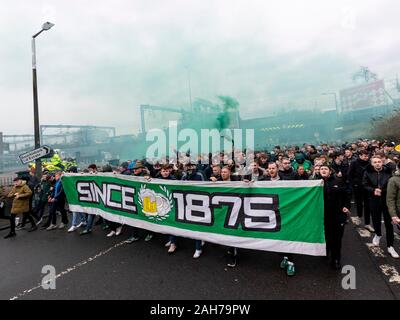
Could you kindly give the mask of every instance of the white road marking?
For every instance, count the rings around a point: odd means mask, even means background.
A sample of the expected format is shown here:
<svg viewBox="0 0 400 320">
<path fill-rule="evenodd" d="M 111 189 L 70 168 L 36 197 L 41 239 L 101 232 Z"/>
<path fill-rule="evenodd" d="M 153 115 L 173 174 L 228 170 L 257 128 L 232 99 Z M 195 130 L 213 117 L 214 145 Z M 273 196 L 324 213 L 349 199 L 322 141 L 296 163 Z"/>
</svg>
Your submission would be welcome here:
<svg viewBox="0 0 400 320">
<path fill-rule="evenodd" d="M 358 228 L 356 229 L 360 236 L 364 238 L 370 238 L 371 236 L 371 232 L 365 229 Z"/>
<path fill-rule="evenodd" d="M 386 264 L 379 266 L 382 272 L 385 276 L 389 277 L 389 283 L 400 284 L 400 275 L 394 266 Z M 386 258 L 385 252 L 378 246 L 376 246 L 372 243 L 366 243 L 368 249 L 372 252 L 375 257 Z M 360 237 L 365 238 L 371 238 L 372 234 L 369 230 L 357 227 L 356 230 L 360 236 Z M 352 222 L 357 226 L 361 224 L 357 217 L 351 217 Z M 400 235 L 394 232 L 395 239 L 400 240 Z"/>
<path fill-rule="evenodd" d="M 392 283 L 400 284 L 400 276 L 398 272 L 395 267 L 386 264 L 384 265 L 380 265 L 380 268 L 385 275 L 389 277 L 389 282 Z"/>
<path fill-rule="evenodd" d="M 82 266 L 88 264 L 86 263 L 91 262 L 100 257 L 108 253 L 112 250 L 125 244 L 126 244 L 126 240 L 124 240 L 105 250 L 100 252 L 94 256 L 91 257 L 78 263 L 73 266 L 68 268 L 55 276 L 55 280 L 73 271 Z M 9 299 L 11 300 L 15 300 L 20 298 L 28 294 L 37 289 L 42 288 L 42 283 L 41 283 L 36 286 L 32 288 L 25 290 L 21 293 L 20 293 Z"/>
<path fill-rule="evenodd" d="M 380 257 L 384 258 L 387 256 L 383 253 L 385 252 L 378 246 L 376 246 L 371 243 L 366 243 L 366 244 L 369 249 L 374 255 L 376 257 Z"/>
</svg>

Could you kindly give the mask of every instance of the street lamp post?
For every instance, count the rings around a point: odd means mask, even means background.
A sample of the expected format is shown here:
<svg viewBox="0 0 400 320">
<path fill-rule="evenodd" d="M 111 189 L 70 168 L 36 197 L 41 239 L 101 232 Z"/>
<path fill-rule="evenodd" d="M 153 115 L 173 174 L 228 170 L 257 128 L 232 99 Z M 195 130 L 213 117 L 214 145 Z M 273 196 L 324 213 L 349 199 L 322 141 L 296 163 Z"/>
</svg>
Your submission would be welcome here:
<svg viewBox="0 0 400 320">
<path fill-rule="evenodd" d="M 189 100 L 190 104 L 191 112 L 193 112 L 192 100 L 191 83 L 190 67 L 189 66 L 185 66 L 186 70 L 187 68 L 188 75 L 187 73 L 188 79 L 188 86 Z"/>
<path fill-rule="evenodd" d="M 49 22 L 43 24 L 42 28 L 39 32 L 32 36 L 32 64 L 33 86 L 33 93 L 34 115 L 34 131 L 35 149 L 40 148 L 40 143 L 39 120 L 38 97 L 37 81 L 36 60 L 36 55 L 35 38 L 43 32 L 48 30 L 55 25 Z M 41 160 L 37 158 L 36 163 L 36 167 L 35 176 L 40 177 L 42 169 Z"/>
<path fill-rule="evenodd" d="M 325 93 L 322 93 L 322 95 L 334 95 L 335 101 L 335 103 L 336 113 L 339 114 L 338 106 L 337 97 L 336 93 L 334 92 L 329 92 Z"/>
</svg>

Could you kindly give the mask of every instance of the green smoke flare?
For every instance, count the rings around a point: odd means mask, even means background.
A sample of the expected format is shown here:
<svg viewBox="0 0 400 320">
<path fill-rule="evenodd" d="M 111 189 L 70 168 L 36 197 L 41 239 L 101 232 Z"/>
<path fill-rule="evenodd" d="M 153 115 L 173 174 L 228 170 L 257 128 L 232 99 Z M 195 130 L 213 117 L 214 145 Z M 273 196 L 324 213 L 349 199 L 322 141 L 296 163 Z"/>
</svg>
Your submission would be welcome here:
<svg viewBox="0 0 400 320">
<path fill-rule="evenodd" d="M 231 97 L 227 96 L 218 96 L 218 98 L 222 101 L 223 105 L 223 111 L 218 115 L 217 120 L 217 126 L 219 130 L 224 130 L 222 129 L 228 128 L 231 123 L 231 112 L 235 112 L 238 111 L 239 104 L 237 100 Z"/>
</svg>

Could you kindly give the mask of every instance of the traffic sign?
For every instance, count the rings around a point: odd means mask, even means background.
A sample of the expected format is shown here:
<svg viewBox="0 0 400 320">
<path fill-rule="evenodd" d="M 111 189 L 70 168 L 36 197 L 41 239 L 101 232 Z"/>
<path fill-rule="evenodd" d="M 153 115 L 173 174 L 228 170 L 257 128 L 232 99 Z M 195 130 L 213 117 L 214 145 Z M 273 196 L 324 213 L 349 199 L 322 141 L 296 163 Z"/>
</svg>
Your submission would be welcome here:
<svg viewBox="0 0 400 320">
<path fill-rule="evenodd" d="M 37 159 L 39 159 L 46 156 L 50 154 L 51 150 L 51 148 L 47 146 L 41 146 L 40 148 L 30 151 L 20 155 L 19 156 L 20 159 L 23 164 L 26 164 Z"/>
</svg>

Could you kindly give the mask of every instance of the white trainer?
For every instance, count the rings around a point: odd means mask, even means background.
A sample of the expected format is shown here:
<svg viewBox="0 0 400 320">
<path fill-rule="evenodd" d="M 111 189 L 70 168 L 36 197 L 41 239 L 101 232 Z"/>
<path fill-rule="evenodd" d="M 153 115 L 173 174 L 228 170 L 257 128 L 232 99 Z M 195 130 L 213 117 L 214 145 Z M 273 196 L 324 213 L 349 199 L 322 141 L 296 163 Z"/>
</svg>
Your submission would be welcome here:
<svg viewBox="0 0 400 320">
<path fill-rule="evenodd" d="M 173 242 L 169 248 L 168 253 L 172 254 L 173 253 L 176 251 L 177 246 L 176 246 Z"/>
<path fill-rule="evenodd" d="M 117 234 L 116 233 L 115 231 L 111 231 L 111 232 L 107 234 L 107 237 L 111 237 Z"/>
<path fill-rule="evenodd" d="M 375 246 L 379 246 L 380 241 L 381 237 L 382 236 L 379 236 L 375 235 L 372 241 L 372 244 Z"/>
<path fill-rule="evenodd" d="M 202 253 L 202 250 L 195 250 L 195 252 L 193 256 L 194 259 L 196 259 L 200 257 Z"/>
<path fill-rule="evenodd" d="M 119 236 L 122 232 L 122 226 L 121 226 L 117 228 L 116 229 L 116 236 Z"/>
<path fill-rule="evenodd" d="M 69 234 L 71 232 L 73 232 L 79 228 L 76 226 L 71 226 L 68 230 Z"/>
<path fill-rule="evenodd" d="M 60 223 L 58 227 L 58 229 L 61 229 L 65 228 L 66 225 L 64 223 Z"/>
<path fill-rule="evenodd" d="M 57 226 L 55 224 L 51 224 L 48 228 L 45 229 L 48 231 L 49 231 L 57 229 Z"/>
<path fill-rule="evenodd" d="M 171 241 L 168 241 L 165 245 L 165 247 L 170 247 L 171 245 Z"/>
<path fill-rule="evenodd" d="M 374 228 L 370 225 L 365 225 L 365 227 L 364 228 L 369 231 L 371 232 L 375 232 Z"/>
<path fill-rule="evenodd" d="M 394 258 L 399 258 L 399 255 L 398 254 L 392 246 L 390 246 L 389 248 L 388 246 L 388 251 L 390 255 Z"/>
</svg>

